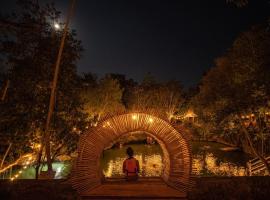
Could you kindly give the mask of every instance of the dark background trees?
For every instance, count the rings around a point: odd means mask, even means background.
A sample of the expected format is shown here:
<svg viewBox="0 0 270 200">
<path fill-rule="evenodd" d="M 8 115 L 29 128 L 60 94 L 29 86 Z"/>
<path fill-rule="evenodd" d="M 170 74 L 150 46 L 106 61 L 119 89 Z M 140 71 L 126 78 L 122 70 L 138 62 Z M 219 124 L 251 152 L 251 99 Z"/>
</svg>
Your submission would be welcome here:
<svg viewBox="0 0 270 200">
<path fill-rule="evenodd" d="M 0 52 L 3 57 L 4 63 L 7 69 L 5 75 L 10 83 L 5 99 L 0 105 L 0 134 L 13 144 L 13 152 L 27 152 L 32 143 L 40 143 L 41 136 L 44 130 L 48 109 L 50 90 L 57 53 L 59 48 L 61 35 L 63 30 L 55 30 L 53 22 L 59 18 L 60 14 L 55 8 L 53 4 L 41 6 L 35 1 L 18 1 L 19 9 L 16 13 L 5 16 L 1 19 L 6 21 L 5 26 L 2 26 L 0 36 Z M 80 84 L 80 80 L 76 71 L 76 63 L 81 56 L 82 48 L 81 41 L 77 40 L 75 31 L 70 30 L 67 37 L 60 67 L 59 83 L 57 89 L 57 96 L 55 105 L 51 129 L 52 153 L 54 154 L 60 147 L 66 147 L 67 152 L 75 149 L 78 137 L 79 136 L 72 131 L 73 127 L 85 128 L 84 119 L 84 114 L 80 111 L 81 104 L 79 96 Z"/>
<path fill-rule="evenodd" d="M 267 26 L 255 26 L 248 31 L 241 33 L 234 42 L 232 46 L 224 56 L 217 59 L 214 66 L 202 79 L 200 87 L 200 92 L 193 99 L 197 108 L 197 112 L 201 114 L 202 118 L 209 123 L 212 123 L 212 130 L 217 136 L 245 149 L 257 157 L 264 158 L 261 156 L 270 153 L 265 147 L 269 146 L 268 142 L 270 138 L 269 132 L 270 128 L 269 123 L 270 95 L 269 90 L 270 86 L 269 81 L 270 74 L 269 68 L 270 62 L 269 58 L 270 54 L 270 34 Z"/>
</svg>

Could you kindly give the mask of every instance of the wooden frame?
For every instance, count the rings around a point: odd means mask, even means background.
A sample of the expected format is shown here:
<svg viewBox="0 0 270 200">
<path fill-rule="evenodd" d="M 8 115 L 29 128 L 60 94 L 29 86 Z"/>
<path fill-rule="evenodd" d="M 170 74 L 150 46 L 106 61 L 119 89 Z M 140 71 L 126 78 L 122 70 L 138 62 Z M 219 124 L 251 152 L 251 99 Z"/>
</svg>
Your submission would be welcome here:
<svg viewBox="0 0 270 200">
<path fill-rule="evenodd" d="M 78 192 L 81 193 L 92 188 L 94 188 L 102 184 L 102 180 L 103 178 L 100 167 L 100 157 L 104 148 L 114 141 L 118 138 L 128 133 L 136 131 L 143 131 L 153 136 L 159 143 L 163 149 L 164 159 L 164 168 L 162 176 L 163 180 L 169 185 L 182 191 L 186 191 L 189 190 L 191 169 L 191 151 L 187 135 L 188 131 L 183 128 L 177 128 L 164 119 L 156 115 L 144 113 L 136 112 L 134 113 L 130 113 L 120 114 L 103 119 L 96 127 L 93 127 L 81 136 L 78 146 L 78 157 L 73 166 L 71 177 L 69 181 Z"/>
</svg>

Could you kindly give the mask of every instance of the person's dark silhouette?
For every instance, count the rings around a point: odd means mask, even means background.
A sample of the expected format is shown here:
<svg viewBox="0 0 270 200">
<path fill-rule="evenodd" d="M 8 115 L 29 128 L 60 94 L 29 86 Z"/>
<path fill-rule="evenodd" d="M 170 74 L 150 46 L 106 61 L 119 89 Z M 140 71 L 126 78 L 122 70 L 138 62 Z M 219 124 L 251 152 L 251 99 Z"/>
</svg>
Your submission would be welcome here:
<svg viewBox="0 0 270 200">
<path fill-rule="evenodd" d="M 140 168 L 139 169 L 139 164 L 138 160 L 133 157 L 134 153 L 132 148 L 130 147 L 128 147 L 126 151 L 128 157 L 123 163 L 123 174 L 124 172 L 126 176 L 126 180 L 131 181 L 133 180 L 134 181 L 138 179 L 138 175 Z"/>
</svg>

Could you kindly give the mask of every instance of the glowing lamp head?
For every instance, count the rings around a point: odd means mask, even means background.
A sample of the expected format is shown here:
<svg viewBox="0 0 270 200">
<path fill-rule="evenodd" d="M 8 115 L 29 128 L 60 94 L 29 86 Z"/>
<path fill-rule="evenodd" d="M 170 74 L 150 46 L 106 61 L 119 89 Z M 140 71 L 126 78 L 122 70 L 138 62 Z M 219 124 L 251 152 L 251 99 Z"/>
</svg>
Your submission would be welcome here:
<svg viewBox="0 0 270 200">
<path fill-rule="evenodd" d="M 61 29 L 60 28 L 60 24 L 56 23 L 54 23 L 54 28 L 57 30 Z"/>
</svg>

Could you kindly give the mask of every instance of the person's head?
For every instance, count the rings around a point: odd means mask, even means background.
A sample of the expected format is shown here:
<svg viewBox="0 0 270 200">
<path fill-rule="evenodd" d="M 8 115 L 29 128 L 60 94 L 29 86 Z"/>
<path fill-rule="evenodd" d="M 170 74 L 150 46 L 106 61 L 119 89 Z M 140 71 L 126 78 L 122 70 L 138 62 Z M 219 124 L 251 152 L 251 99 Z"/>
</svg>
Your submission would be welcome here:
<svg viewBox="0 0 270 200">
<path fill-rule="evenodd" d="M 130 157 L 132 157 L 134 154 L 134 152 L 132 148 L 130 147 L 128 147 L 126 151 L 127 155 Z"/>
</svg>

